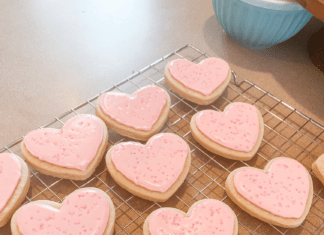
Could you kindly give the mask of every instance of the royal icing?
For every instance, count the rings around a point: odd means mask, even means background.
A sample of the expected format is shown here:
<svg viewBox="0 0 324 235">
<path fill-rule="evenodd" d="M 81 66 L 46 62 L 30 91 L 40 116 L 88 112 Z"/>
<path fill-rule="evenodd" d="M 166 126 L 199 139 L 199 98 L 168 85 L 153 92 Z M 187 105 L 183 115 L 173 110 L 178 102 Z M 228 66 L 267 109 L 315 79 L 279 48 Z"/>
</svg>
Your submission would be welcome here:
<svg viewBox="0 0 324 235">
<path fill-rule="evenodd" d="M 216 58 L 208 58 L 198 64 L 195 64 L 185 59 L 181 59 L 175 60 L 170 64 L 168 68 L 170 73 L 172 77 L 178 81 L 186 87 L 190 89 L 198 92 L 204 95 L 208 95 L 212 93 L 216 89 L 225 81 L 228 75 L 229 71 L 229 67 L 228 63 L 223 60 Z"/>
<path fill-rule="evenodd" d="M 120 172 L 127 178 L 136 184 L 152 191 L 157 191 L 163 193 L 167 191 L 175 182 L 183 171 L 186 160 L 188 156 L 188 146 L 184 140 L 173 134 L 168 134 L 166 133 L 157 135 L 151 138 L 146 145 L 132 142 L 119 144 L 115 146 L 111 154 L 111 159 L 116 169 Z"/>
<path fill-rule="evenodd" d="M 240 194 L 246 199 L 261 208 L 275 215 L 286 218 L 300 218 L 304 211 L 307 201 L 309 190 L 309 177 L 307 171 L 298 161 L 287 158 L 277 158 L 272 164 L 268 171 L 265 173 L 259 170 L 251 168 L 245 168 L 237 172 L 234 177 L 234 184 L 237 191 Z"/>
<path fill-rule="evenodd" d="M 92 115 L 79 115 L 67 121 L 61 130 L 47 128 L 33 131 L 27 134 L 24 139 L 24 143 L 29 153 L 38 158 L 39 160 L 63 167 L 77 169 L 83 171 L 85 171 L 96 155 L 103 140 L 103 128 L 99 119 Z"/>
<path fill-rule="evenodd" d="M 9 153 L 3 153 L 1 154 L 0 155 L 0 212 L 3 210 L 7 203 L 10 199 L 15 191 L 18 184 L 21 178 L 21 163 Z"/>
<path fill-rule="evenodd" d="M 189 217 L 183 215 L 179 213 L 173 209 L 163 208 L 158 210 L 153 213 L 149 220 L 149 230 L 151 235 L 159 235 L 163 234 L 174 235 L 185 235 L 189 234 L 194 235 L 214 235 L 218 234 L 227 235 L 233 235 L 234 225 L 234 216 L 231 210 L 223 203 L 219 201 L 215 200 L 207 200 L 195 206 Z"/>
<path fill-rule="evenodd" d="M 249 104 L 245 103 L 233 103 L 224 113 L 211 110 L 206 110 L 202 111 L 197 115 L 196 120 L 196 125 L 199 131 L 213 141 L 225 147 L 238 151 L 246 152 L 250 152 L 253 148 L 258 140 L 259 130 L 259 121 L 257 111 L 255 107 Z"/>
<path fill-rule="evenodd" d="M 23 235 L 42 235 L 55 234 L 78 235 L 102 235 L 106 229 L 109 218 L 109 210 L 110 206 L 107 197 L 98 191 L 89 189 L 82 189 L 69 195 L 64 201 L 60 209 L 54 208 L 48 205 L 37 203 L 30 203 L 20 208 L 18 213 L 17 222 L 19 232 Z"/>
<path fill-rule="evenodd" d="M 162 111 L 167 101 L 167 97 L 165 91 L 157 86 L 148 86 L 139 90 L 131 96 L 125 94 L 117 93 L 105 93 L 102 98 L 100 102 L 100 106 L 103 112 L 107 115 L 112 119 L 121 124 L 139 130 L 150 131 L 159 118 Z"/>
</svg>

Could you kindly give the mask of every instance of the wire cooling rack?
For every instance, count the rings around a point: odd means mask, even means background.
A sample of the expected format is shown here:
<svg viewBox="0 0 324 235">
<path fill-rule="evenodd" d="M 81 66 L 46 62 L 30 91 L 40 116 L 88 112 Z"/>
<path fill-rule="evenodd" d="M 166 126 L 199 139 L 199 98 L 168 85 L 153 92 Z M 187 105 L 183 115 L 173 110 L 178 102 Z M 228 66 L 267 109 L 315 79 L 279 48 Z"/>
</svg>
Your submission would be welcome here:
<svg viewBox="0 0 324 235">
<path fill-rule="evenodd" d="M 100 164 L 93 175 L 86 181 L 75 181 L 56 178 L 44 175 L 29 166 L 31 173 L 31 186 L 24 203 L 37 200 L 50 200 L 58 202 L 62 202 L 66 196 L 78 188 L 89 187 L 96 187 L 105 191 L 111 197 L 116 209 L 115 234 L 141 234 L 144 221 L 151 212 L 161 207 L 174 207 L 186 212 L 192 204 L 201 199 L 210 198 L 221 200 L 232 208 L 238 217 L 239 225 L 239 234 L 269 234 L 273 235 L 280 234 L 295 235 L 324 234 L 324 193 L 322 184 L 311 171 L 311 165 L 324 151 L 324 127 L 309 118 L 279 99 L 247 80 L 237 83 L 235 76 L 221 97 L 211 105 L 205 106 L 198 105 L 181 98 L 168 87 L 163 78 L 163 71 L 167 62 L 178 58 L 185 58 L 196 63 L 209 57 L 206 53 L 191 45 L 187 45 L 167 55 L 126 79 L 104 91 L 58 117 L 40 128 L 61 128 L 68 119 L 76 115 L 84 113 L 95 114 L 95 100 L 104 92 L 111 91 L 131 93 L 144 86 L 153 84 L 161 87 L 169 92 L 171 99 L 171 109 L 168 119 L 161 132 L 171 132 L 182 136 L 188 143 L 191 149 L 192 157 L 192 164 L 188 175 L 185 181 L 179 189 L 167 202 L 161 203 L 147 201 L 132 195 L 116 184 L 107 171 L 104 159 Z M 225 181 L 230 172 L 241 166 L 248 166 L 263 168 L 272 158 L 284 156 L 298 160 L 310 171 L 314 184 L 314 196 L 312 206 L 306 219 L 300 227 L 293 229 L 286 229 L 265 223 L 251 216 L 240 209 L 228 198 L 224 187 Z M 189 125 L 191 117 L 198 111 L 205 109 L 223 110 L 229 103 L 238 101 L 250 103 L 257 107 L 263 115 L 265 129 L 264 138 L 257 154 L 252 160 L 245 162 L 225 159 L 206 150 L 193 139 Z M 21 156 L 20 145 L 23 137 L 2 148 L 0 152 L 11 152 Z M 131 140 L 109 130 L 109 147 L 117 143 Z M 11 234 L 9 223 L 0 230 L 1 235 Z"/>
</svg>

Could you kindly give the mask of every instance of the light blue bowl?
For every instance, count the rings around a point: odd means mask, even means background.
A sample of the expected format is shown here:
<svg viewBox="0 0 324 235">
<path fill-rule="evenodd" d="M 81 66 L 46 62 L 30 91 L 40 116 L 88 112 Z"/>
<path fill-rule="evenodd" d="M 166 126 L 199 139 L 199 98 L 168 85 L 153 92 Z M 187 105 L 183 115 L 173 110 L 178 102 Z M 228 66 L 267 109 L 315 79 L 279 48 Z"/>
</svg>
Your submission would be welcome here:
<svg viewBox="0 0 324 235">
<path fill-rule="evenodd" d="M 264 0 L 212 0 L 215 13 L 222 27 L 230 38 L 236 43 L 245 47 L 256 49 L 268 48 L 274 45 L 282 42 L 290 38 L 300 31 L 310 19 L 312 15 L 306 10 L 296 3 L 283 3 L 279 1 L 275 2 L 271 2 Z"/>
</svg>

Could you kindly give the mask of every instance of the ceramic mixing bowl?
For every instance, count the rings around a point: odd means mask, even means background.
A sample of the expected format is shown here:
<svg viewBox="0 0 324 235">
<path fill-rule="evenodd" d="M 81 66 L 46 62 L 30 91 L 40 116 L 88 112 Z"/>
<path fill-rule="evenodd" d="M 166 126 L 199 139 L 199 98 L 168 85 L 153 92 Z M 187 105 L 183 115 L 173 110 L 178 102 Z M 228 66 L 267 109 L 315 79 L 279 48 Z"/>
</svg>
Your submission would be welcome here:
<svg viewBox="0 0 324 235">
<path fill-rule="evenodd" d="M 248 48 L 258 49 L 267 48 L 284 41 L 290 38 L 300 31 L 310 19 L 312 15 L 298 4 L 290 0 L 212 0 L 214 9 L 216 16 L 222 27 L 230 38 L 236 43 Z"/>
</svg>

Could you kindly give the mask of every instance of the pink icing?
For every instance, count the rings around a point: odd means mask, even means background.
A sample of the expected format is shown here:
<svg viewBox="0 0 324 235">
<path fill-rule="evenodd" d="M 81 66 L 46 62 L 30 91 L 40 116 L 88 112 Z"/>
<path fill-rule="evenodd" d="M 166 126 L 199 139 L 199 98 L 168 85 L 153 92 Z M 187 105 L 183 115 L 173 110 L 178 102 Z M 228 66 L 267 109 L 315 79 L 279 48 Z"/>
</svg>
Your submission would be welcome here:
<svg viewBox="0 0 324 235">
<path fill-rule="evenodd" d="M 0 212 L 2 211 L 13 194 L 21 178 L 21 166 L 20 162 L 9 153 L 3 153 L 1 154 L 0 155 Z"/>
<path fill-rule="evenodd" d="M 251 168 L 245 168 L 237 172 L 234 177 L 234 185 L 239 194 L 259 207 L 275 215 L 287 218 L 300 218 L 304 212 L 309 192 L 309 180 L 307 171 L 298 161 L 287 158 L 277 158 L 272 164 L 267 173 L 265 173 L 259 170 Z"/>
<path fill-rule="evenodd" d="M 185 235 L 189 234 L 194 235 L 233 235 L 234 225 L 234 216 L 231 210 L 223 203 L 219 201 L 215 200 L 207 200 L 199 204 L 194 208 L 189 217 L 184 216 L 176 211 L 172 209 L 165 208 L 159 209 L 152 214 L 149 221 L 149 230 L 151 235 L 181 235 Z"/>
<path fill-rule="evenodd" d="M 35 157 L 52 164 L 68 168 L 72 168 L 84 171 L 86 170 L 88 166 L 96 155 L 103 139 L 103 128 L 99 118 L 92 115 L 79 115 L 67 121 L 61 130 L 46 128 L 48 129 L 40 129 L 28 133 L 24 139 L 24 143 L 28 151 Z"/>
<path fill-rule="evenodd" d="M 189 151 L 188 146 L 183 139 L 173 134 L 169 134 L 159 134 L 151 138 L 146 145 L 132 142 L 119 144 L 115 146 L 111 154 L 111 159 L 114 164 L 116 169 L 120 172 L 127 178 L 136 184 L 152 191 L 165 192 L 174 184 L 183 170 Z"/>
<path fill-rule="evenodd" d="M 198 129 L 206 136 L 213 141 L 225 147 L 239 151 L 246 152 L 250 152 L 253 148 L 258 140 L 259 130 L 259 121 L 257 112 L 255 107 L 251 105 L 246 103 L 234 103 L 227 108 L 223 113 L 211 110 L 206 110 L 202 111 L 197 115 L 196 120 L 196 124 Z"/>
<path fill-rule="evenodd" d="M 190 89 L 198 92 L 204 95 L 208 95 L 212 93 L 216 89 L 225 81 L 228 75 L 229 71 L 229 66 L 227 62 L 223 60 L 216 58 L 208 58 L 198 64 L 195 64 L 187 60 L 183 59 L 179 59 L 172 62 L 169 66 L 169 71 L 173 78 L 180 82 L 186 87 Z"/>
<path fill-rule="evenodd" d="M 51 234 L 82 235 L 102 235 L 104 232 L 107 226 L 109 218 L 109 210 L 110 206 L 107 197 L 101 193 L 97 191 L 89 189 L 82 189 L 69 195 L 64 201 L 60 209 L 54 208 L 48 205 L 37 203 L 30 203 L 20 208 L 19 211 L 17 221 L 19 231 L 23 235 L 47 235 Z"/>
<path fill-rule="evenodd" d="M 116 121 L 126 126 L 134 128 L 138 130 L 150 131 L 159 118 L 162 111 L 167 101 L 167 99 L 165 91 L 157 86 L 148 86 L 139 90 L 131 96 L 125 94 L 117 93 L 105 93 L 101 99 L 100 106 L 103 112 L 111 118 Z"/>
</svg>

